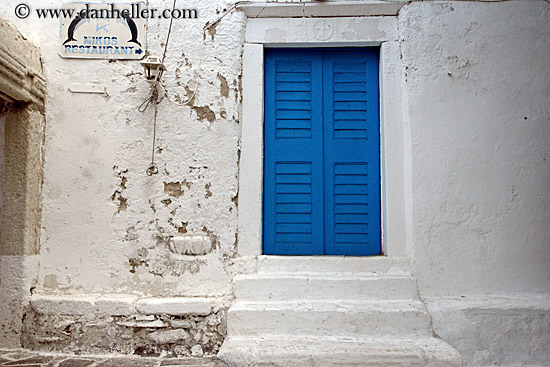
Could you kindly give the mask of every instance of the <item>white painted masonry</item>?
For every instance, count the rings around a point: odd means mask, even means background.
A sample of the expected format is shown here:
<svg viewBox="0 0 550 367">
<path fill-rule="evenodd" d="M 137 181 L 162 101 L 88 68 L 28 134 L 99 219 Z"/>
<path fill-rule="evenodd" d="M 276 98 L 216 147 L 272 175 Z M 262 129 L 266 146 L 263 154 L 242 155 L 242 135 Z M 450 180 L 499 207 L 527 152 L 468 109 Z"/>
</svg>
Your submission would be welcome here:
<svg viewBox="0 0 550 367">
<path fill-rule="evenodd" d="M 550 365 L 550 64 L 550 4 L 544 0 L 478 1 L 339 1 L 275 4 L 253 3 L 231 12 L 203 35 L 203 27 L 235 3 L 228 0 L 177 2 L 179 7 L 198 8 L 199 19 L 174 20 L 163 80 L 167 95 L 158 106 L 156 157 L 159 174 L 146 176 L 151 156 L 153 110 L 136 111 L 149 92 L 138 61 L 66 60 L 57 55 L 59 20 L 15 17 L 16 0 L 4 0 L 0 6 L 0 17 L 13 23 L 26 38 L 40 48 L 47 90 L 40 253 L 31 257 L 1 256 L 1 302 L 11 298 L 6 283 L 29 291 L 21 299 L 30 303 L 9 305 L 20 317 L 0 339 L 2 346 L 20 343 L 29 348 L 87 353 L 97 352 L 142 353 L 144 349 L 187 355 L 199 345 L 206 355 L 221 351 L 245 365 L 254 347 L 238 339 L 263 334 L 266 353 L 257 355 L 257 365 L 290 360 L 301 366 L 315 360 L 330 364 L 362 365 L 365 355 L 392 366 L 403 362 L 441 367 L 440 359 L 451 365 L 480 366 Z M 382 197 L 384 258 L 284 258 L 262 256 L 263 47 L 313 47 L 380 46 Z M 161 56 L 169 20 L 150 19 L 147 28 L 147 51 Z M 319 329 L 313 354 L 300 353 L 301 333 L 328 319 L 328 327 Z M 312 31 L 317 21 L 330 22 L 333 31 L 328 37 Z M 29 4 L 32 9 L 60 7 L 61 1 L 40 0 Z M 265 333 L 264 324 L 291 336 L 285 342 Z M 345 344 L 345 332 L 378 336 Z M 149 8 L 171 8 L 172 1 L 149 0 Z M 65 325 L 85 325 L 71 338 L 64 334 Z M 101 331 L 113 334 L 117 342 L 97 343 Z M 301 296 L 316 307 L 290 307 Z"/>
<path fill-rule="evenodd" d="M 416 3 L 400 11 L 400 32 L 406 102 L 404 109 L 410 125 L 413 216 L 414 272 L 418 280 L 421 297 L 425 298 L 432 313 L 435 332 L 460 350 L 467 365 L 550 365 L 550 345 L 547 332 L 537 330 L 549 330 L 550 304 L 547 300 L 550 289 L 550 147 L 548 143 L 550 135 L 550 74 L 548 70 L 550 55 L 550 3 L 539 1 L 511 1 L 489 4 L 470 2 Z"/>
<path fill-rule="evenodd" d="M 227 312 L 227 335 L 218 357 L 230 365 L 254 365 L 323 366 L 343 365 L 348 366 L 388 366 L 407 365 L 450 367 L 462 367 L 462 359 L 456 350 L 443 341 L 433 336 L 430 314 L 419 298 L 415 280 L 410 271 L 410 262 L 408 258 L 380 256 L 359 258 L 347 257 L 309 257 L 261 256 L 256 273 L 234 276 L 235 302 Z"/>
</svg>

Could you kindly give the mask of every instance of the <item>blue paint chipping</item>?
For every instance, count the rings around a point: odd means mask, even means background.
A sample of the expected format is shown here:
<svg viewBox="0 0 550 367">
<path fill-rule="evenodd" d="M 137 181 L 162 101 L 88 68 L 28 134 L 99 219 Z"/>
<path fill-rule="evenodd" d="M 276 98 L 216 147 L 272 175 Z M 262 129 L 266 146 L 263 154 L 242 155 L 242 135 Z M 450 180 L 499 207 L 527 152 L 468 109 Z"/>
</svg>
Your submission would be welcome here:
<svg viewBox="0 0 550 367">
<path fill-rule="evenodd" d="M 264 255 L 339 255 L 360 256 L 377 255 L 381 253 L 380 197 L 380 133 L 379 110 L 378 49 L 333 50 L 327 49 L 267 49 L 265 53 L 265 93 L 263 235 Z"/>
</svg>

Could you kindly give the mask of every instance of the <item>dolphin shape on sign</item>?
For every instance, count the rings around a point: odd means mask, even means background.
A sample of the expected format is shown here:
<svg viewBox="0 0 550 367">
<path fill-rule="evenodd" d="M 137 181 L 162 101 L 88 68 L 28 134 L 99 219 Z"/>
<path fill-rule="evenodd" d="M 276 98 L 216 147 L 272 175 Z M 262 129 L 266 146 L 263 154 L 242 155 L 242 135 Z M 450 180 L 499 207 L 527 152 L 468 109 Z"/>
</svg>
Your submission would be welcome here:
<svg viewBox="0 0 550 367">
<path fill-rule="evenodd" d="M 138 34 L 138 30 L 136 25 L 133 19 L 128 16 L 123 14 L 122 16 L 126 22 L 131 33 L 131 39 L 127 42 L 130 42 L 135 43 L 141 47 L 143 46 L 140 43 L 137 39 Z"/>
<path fill-rule="evenodd" d="M 80 15 L 77 15 L 71 22 L 68 28 L 67 34 L 67 38 L 63 43 L 64 46 L 66 43 L 77 40 L 74 37 L 74 33 L 76 29 L 79 24 L 84 18 L 80 17 Z"/>
</svg>

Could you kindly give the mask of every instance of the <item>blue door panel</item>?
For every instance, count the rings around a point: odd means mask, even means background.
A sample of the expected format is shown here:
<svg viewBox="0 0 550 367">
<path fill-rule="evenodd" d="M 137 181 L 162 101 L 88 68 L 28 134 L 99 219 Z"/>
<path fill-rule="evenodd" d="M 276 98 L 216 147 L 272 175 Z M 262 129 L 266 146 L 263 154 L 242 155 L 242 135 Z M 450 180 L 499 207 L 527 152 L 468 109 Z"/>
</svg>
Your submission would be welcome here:
<svg viewBox="0 0 550 367">
<path fill-rule="evenodd" d="M 265 119 L 264 142 L 265 146 L 264 167 L 264 253 L 284 255 L 323 255 L 323 163 L 321 157 L 323 153 L 322 132 L 322 80 L 314 77 L 322 74 L 322 60 L 317 53 L 294 51 L 276 51 L 266 50 L 265 67 Z"/>
<path fill-rule="evenodd" d="M 370 50 L 293 50 L 274 49 L 265 51 L 264 203 L 263 224 L 264 254 L 285 255 L 373 255 L 380 253 L 380 186 L 378 84 L 378 52 Z"/>
<path fill-rule="evenodd" d="M 378 76 L 378 52 L 369 50 L 359 51 L 327 51 L 323 52 L 324 164 L 324 187 L 325 255 L 375 255 L 381 253 L 380 202 L 380 144 Z"/>
</svg>

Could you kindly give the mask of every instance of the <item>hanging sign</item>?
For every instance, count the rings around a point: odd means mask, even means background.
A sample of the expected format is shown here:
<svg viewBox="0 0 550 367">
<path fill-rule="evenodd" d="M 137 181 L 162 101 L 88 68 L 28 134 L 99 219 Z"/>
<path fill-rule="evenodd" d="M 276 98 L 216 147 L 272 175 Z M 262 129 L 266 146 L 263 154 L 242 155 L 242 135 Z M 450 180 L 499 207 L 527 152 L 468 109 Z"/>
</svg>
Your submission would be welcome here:
<svg viewBox="0 0 550 367">
<path fill-rule="evenodd" d="M 62 58 L 107 59 L 143 59 L 145 48 L 145 36 L 146 18 L 140 16 L 140 12 L 146 6 L 142 3 L 124 4 L 67 3 L 62 6 L 72 16 L 61 18 L 59 54 Z"/>
</svg>

